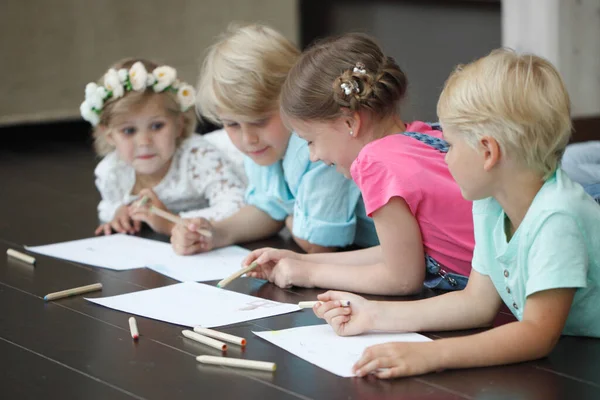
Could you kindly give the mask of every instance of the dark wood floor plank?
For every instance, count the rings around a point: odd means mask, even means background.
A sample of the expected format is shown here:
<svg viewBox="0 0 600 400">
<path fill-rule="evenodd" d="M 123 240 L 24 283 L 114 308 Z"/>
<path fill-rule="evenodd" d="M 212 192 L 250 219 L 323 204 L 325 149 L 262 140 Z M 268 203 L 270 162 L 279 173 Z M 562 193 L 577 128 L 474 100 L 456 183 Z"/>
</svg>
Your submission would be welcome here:
<svg viewBox="0 0 600 400">
<path fill-rule="evenodd" d="M 97 400 L 114 399 L 143 399 L 119 388 L 115 387 L 67 366 L 26 349 L 21 346 L 0 338 L 0 352 L 3 366 L 0 370 L 0 397 L 4 399 L 40 399 L 44 398 L 79 399 Z"/>
</svg>

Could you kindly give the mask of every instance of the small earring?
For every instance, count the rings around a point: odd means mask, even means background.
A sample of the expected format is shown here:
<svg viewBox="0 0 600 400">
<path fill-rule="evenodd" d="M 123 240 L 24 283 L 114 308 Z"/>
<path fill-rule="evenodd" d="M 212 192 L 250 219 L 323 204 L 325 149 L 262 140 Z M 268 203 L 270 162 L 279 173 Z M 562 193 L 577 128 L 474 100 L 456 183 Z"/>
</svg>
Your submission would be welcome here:
<svg viewBox="0 0 600 400">
<path fill-rule="evenodd" d="M 353 130 L 349 130 L 351 131 L 349 132 L 350 136 L 353 136 Z"/>
</svg>

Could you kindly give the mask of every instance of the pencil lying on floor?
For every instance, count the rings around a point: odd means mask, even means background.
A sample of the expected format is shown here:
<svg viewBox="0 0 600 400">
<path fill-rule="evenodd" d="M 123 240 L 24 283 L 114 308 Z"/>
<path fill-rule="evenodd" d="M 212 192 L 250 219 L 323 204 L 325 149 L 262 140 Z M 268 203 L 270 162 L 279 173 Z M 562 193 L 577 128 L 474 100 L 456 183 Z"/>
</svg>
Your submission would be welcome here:
<svg viewBox="0 0 600 400">
<path fill-rule="evenodd" d="M 242 368 L 253 369 L 265 371 L 276 371 L 276 365 L 275 363 L 259 361 L 225 357 L 219 357 L 204 355 L 196 357 L 197 361 L 204 364 L 218 365 Z"/>
<path fill-rule="evenodd" d="M 312 308 L 318 303 L 323 303 L 320 301 L 301 301 L 303 302 L 299 302 L 298 305 L 301 308 Z M 341 306 L 344 307 L 348 307 L 350 304 L 351 303 L 347 300 L 340 300 Z"/>
<path fill-rule="evenodd" d="M 217 285 L 217 287 L 222 288 L 224 287 L 232 281 L 245 274 L 253 270 L 259 266 L 259 264 L 255 262 L 253 262 L 248 267 L 241 269 L 235 273 L 228 277 L 220 281 Z"/>
<path fill-rule="evenodd" d="M 158 208 L 150 205 L 149 210 L 150 212 L 171 222 L 175 224 L 179 224 L 183 222 L 182 218 Z M 206 237 L 212 237 L 212 232 L 205 229 L 200 228 L 195 230 L 200 234 Z M 144 196 L 137 206 L 144 206 L 149 200 L 148 196 Z"/>
</svg>

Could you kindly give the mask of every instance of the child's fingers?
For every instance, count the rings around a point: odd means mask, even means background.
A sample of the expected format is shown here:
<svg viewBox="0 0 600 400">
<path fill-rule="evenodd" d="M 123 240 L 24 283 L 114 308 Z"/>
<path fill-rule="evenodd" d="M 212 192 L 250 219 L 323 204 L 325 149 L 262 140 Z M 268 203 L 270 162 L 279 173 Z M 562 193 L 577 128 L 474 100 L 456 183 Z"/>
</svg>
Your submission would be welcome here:
<svg viewBox="0 0 600 400">
<path fill-rule="evenodd" d="M 325 318 L 325 314 L 331 311 L 332 310 L 336 310 L 342 308 L 349 308 L 347 307 L 341 307 L 341 304 L 337 301 L 325 301 L 327 302 L 317 303 L 313 308 L 314 312 L 321 318 Z"/>
<path fill-rule="evenodd" d="M 181 245 L 185 247 L 189 246 L 200 241 L 202 236 L 197 232 L 193 231 L 189 231 L 185 226 L 177 224 L 173 229 L 171 233 L 172 234 L 171 239 L 171 243 Z"/>
<path fill-rule="evenodd" d="M 179 243 L 172 242 L 172 246 L 176 254 L 181 255 L 189 255 L 199 253 L 207 250 L 205 243 L 195 243 L 188 245 L 183 245 Z"/>
<path fill-rule="evenodd" d="M 132 230 L 131 222 L 129 215 L 126 215 L 119 218 L 122 228 L 128 232 L 131 232 Z"/>
<path fill-rule="evenodd" d="M 266 251 L 270 248 L 261 248 L 259 249 L 253 250 L 244 260 L 242 263 L 243 266 L 248 266 L 258 258 Z"/>
<path fill-rule="evenodd" d="M 110 225 L 113 230 L 119 233 L 126 233 L 126 232 L 123 227 L 119 218 L 116 219 L 112 221 L 111 221 Z"/>
<path fill-rule="evenodd" d="M 98 235 L 103 232 L 105 228 L 105 224 L 101 224 L 103 225 L 98 226 L 93 234 Z"/>
<path fill-rule="evenodd" d="M 353 368 L 356 375 L 361 377 L 373 373 L 381 373 L 393 365 L 394 359 L 390 357 L 384 356 L 379 355 L 364 362 L 363 358 L 357 362 Z"/>
<path fill-rule="evenodd" d="M 133 227 L 135 232 L 139 232 L 141 230 L 142 222 L 143 221 L 139 221 L 135 220 L 133 222 Z"/>
<path fill-rule="evenodd" d="M 256 262 L 262 265 L 262 264 L 266 264 L 270 262 L 279 262 L 282 258 L 280 254 L 281 253 L 278 249 L 267 248 L 256 260 Z"/>
<path fill-rule="evenodd" d="M 209 221 L 203 218 L 191 218 L 193 219 L 184 220 L 185 225 L 187 226 L 188 230 L 193 231 L 195 231 L 199 229 L 209 229 L 209 231 L 212 227 Z"/>
<path fill-rule="evenodd" d="M 103 226 L 104 231 L 104 235 L 108 236 L 109 235 L 112 233 L 112 229 L 110 224 L 106 223 L 108 224 L 104 224 L 104 228 Z"/>
<path fill-rule="evenodd" d="M 315 313 L 318 311 L 320 315 L 323 315 L 323 318 L 329 320 L 337 316 L 342 315 L 349 315 L 352 311 L 350 307 L 342 307 L 337 300 L 332 302 L 329 302 L 314 306 Z"/>
<path fill-rule="evenodd" d="M 350 321 L 350 317 L 347 315 L 339 315 L 330 319 L 326 319 L 327 323 L 332 326 L 334 330 L 338 335 L 343 336 L 344 331 L 343 329 L 344 325 L 348 323 Z"/>
<path fill-rule="evenodd" d="M 330 291 L 317 295 L 317 299 L 323 302 L 329 302 L 335 300 L 340 300 L 348 298 L 348 293 L 344 292 L 336 291 Z"/>
<path fill-rule="evenodd" d="M 266 280 L 266 277 L 264 273 L 258 272 L 253 271 L 253 272 L 248 273 L 247 276 L 253 278 Z"/>
</svg>

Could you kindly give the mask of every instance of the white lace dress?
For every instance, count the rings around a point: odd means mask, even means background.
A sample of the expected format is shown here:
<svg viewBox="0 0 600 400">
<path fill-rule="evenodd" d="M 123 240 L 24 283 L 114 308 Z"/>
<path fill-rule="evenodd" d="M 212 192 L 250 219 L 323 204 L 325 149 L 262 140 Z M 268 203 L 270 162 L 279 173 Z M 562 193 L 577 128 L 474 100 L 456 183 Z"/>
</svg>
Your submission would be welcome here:
<svg viewBox="0 0 600 400">
<path fill-rule="evenodd" d="M 231 163 L 218 149 L 198 135 L 194 135 L 183 142 L 176 151 L 169 170 L 161 182 L 152 189 L 170 211 L 184 218 L 202 217 L 212 220 L 219 220 L 227 217 L 239 210 L 244 204 L 245 178 L 237 175 Z M 135 181 L 135 171 L 131 166 L 120 160 L 115 151 L 102 159 L 95 169 L 96 184 L 102 199 L 98 206 L 99 219 L 103 222 L 111 221 L 117 209 L 122 205 L 131 203 L 138 197 L 131 194 Z"/>
</svg>

